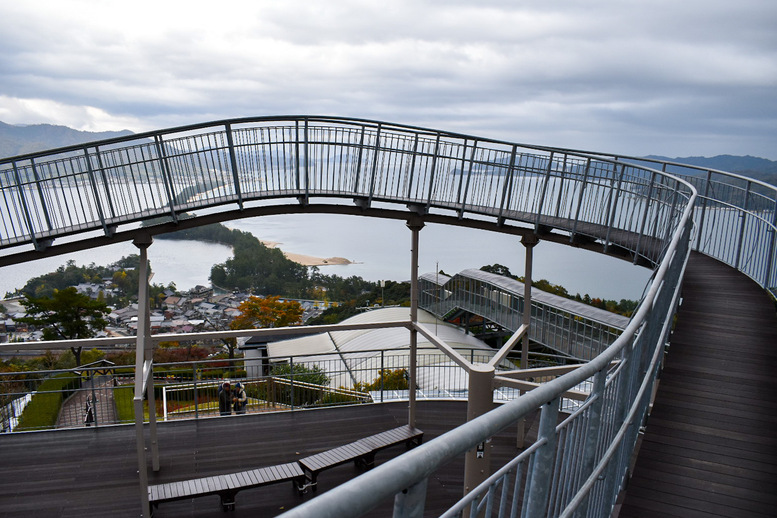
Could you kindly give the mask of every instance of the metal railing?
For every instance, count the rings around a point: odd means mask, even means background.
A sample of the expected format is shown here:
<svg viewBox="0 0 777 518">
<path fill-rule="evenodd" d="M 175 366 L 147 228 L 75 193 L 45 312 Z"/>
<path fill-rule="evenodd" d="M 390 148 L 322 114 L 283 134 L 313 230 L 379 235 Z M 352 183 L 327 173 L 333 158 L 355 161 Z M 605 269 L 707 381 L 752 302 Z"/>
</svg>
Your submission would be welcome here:
<svg viewBox="0 0 777 518">
<path fill-rule="evenodd" d="M 655 168 L 681 178 L 694 186 L 698 194 L 693 218 L 697 226 L 693 243 L 694 249 L 729 265 L 747 275 L 777 298 L 777 197 L 777 186 L 737 174 L 718 170 L 674 162 L 618 155 L 595 154 L 615 160 Z"/>
<path fill-rule="evenodd" d="M 328 353 L 300 356 L 224 359 L 154 364 L 154 385 L 159 404 L 155 410 L 160 421 L 218 417 L 218 390 L 225 380 L 242 383 L 248 397 L 245 414 L 407 399 L 407 377 L 409 358 L 407 349 L 381 349 L 339 354 L 337 358 Z M 3 432 L 125 424 L 134 422 L 133 398 L 135 374 L 132 364 L 68 369 L 0 373 L 0 417 Z M 463 369 L 432 347 L 421 347 L 416 361 L 425 371 L 425 381 L 421 381 L 419 391 L 422 399 L 467 399 L 468 380 Z M 492 350 L 466 348 L 457 350 L 472 363 L 487 363 L 495 355 Z M 563 364 L 566 358 L 531 352 L 529 362 L 532 367 Z M 495 394 L 495 400 L 504 402 L 519 396 L 518 391 L 502 390 Z M 516 369 L 514 364 L 504 360 L 500 368 L 504 370 Z"/>
<path fill-rule="evenodd" d="M 84 241 L 99 232 L 113 240 L 134 238 L 142 221 L 146 233 L 171 231 L 187 211 L 207 209 L 208 221 L 247 216 L 250 209 L 279 212 L 303 209 L 317 199 L 344 212 L 343 204 L 353 210 L 397 206 L 422 214 L 457 215 L 450 222 L 481 224 L 485 219 L 503 228 L 507 220 L 532 225 L 536 230 L 559 229 L 576 243 L 592 240 L 631 252 L 636 260 L 657 263 L 672 229 L 678 224 L 689 190 L 670 176 L 645 168 L 572 151 L 544 148 L 381 122 L 353 119 L 304 116 L 237 119 L 163 130 L 0 160 L 0 248 L 6 251 L 3 264 L 31 258 L 23 253 L 30 244 L 41 253 L 55 245 L 55 241 L 69 235 L 68 250 L 95 245 Z"/>
</svg>

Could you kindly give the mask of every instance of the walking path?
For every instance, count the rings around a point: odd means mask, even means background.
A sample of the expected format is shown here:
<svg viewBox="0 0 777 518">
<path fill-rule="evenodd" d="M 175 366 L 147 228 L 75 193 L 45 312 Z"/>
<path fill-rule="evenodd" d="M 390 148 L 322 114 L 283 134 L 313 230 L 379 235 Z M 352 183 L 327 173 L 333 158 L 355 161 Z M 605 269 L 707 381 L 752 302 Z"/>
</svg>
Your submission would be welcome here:
<svg viewBox="0 0 777 518">
<path fill-rule="evenodd" d="M 774 303 L 765 291 L 744 275 L 713 259 L 693 253 L 683 285 L 683 300 L 653 407 L 635 466 L 619 517 L 772 517 L 777 509 L 777 316 Z"/>
<path fill-rule="evenodd" d="M 92 425 L 114 424 L 118 422 L 113 394 L 113 376 L 101 375 L 83 383 L 82 388 L 70 397 L 63 404 L 57 422 L 57 428 L 70 428 L 86 425 L 86 416 L 87 400 L 93 398 L 93 418 Z"/>
</svg>

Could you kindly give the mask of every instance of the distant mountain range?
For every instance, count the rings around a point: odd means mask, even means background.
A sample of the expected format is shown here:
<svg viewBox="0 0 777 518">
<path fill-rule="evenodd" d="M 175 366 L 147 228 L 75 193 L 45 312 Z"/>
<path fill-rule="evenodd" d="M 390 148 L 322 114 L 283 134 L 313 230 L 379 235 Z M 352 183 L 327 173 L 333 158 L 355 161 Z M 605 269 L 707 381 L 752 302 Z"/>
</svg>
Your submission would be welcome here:
<svg viewBox="0 0 777 518">
<path fill-rule="evenodd" d="M 763 181 L 777 186 L 777 161 L 750 156 L 719 155 L 714 157 L 689 157 L 671 158 L 660 156 L 648 155 L 647 158 L 674 162 L 696 166 L 704 168 L 720 170 L 738 174 Z"/>
<path fill-rule="evenodd" d="M 131 131 L 127 130 L 112 132 L 93 132 L 79 131 L 67 127 L 46 124 L 26 125 L 10 125 L 0 121 L 0 157 L 7 157 L 116 137 L 131 135 Z M 692 165 L 705 168 L 721 170 L 739 174 L 777 185 L 777 161 L 750 156 L 721 155 L 713 157 L 680 157 L 674 158 L 652 155 L 644 157 Z"/>
<path fill-rule="evenodd" d="M 130 130 L 102 132 L 91 132 L 75 130 L 67 127 L 47 124 L 25 125 L 10 125 L 0 121 L 0 157 L 9 157 L 29 153 L 117 137 L 133 134 Z"/>
</svg>

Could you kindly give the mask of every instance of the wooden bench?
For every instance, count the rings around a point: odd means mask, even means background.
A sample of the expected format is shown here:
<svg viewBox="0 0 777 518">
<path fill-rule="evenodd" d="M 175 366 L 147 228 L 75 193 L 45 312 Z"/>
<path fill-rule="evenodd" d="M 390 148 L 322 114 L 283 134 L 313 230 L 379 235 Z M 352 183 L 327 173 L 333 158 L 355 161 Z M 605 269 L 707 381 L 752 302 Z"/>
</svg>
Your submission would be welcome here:
<svg viewBox="0 0 777 518">
<path fill-rule="evenodd" d="M 235 495 L 242 490 L 291 480 L 296 491 L 303 492 L 305 485 L 306 476 L 297 461 L 290 463 L 229 474 L 219 475 L 189 480 L 152 485 L 148 487 L 149 502 L 152 506 L 152 512 L 160 503 L 216 494 L 220 496 L 222 509 L 226 511 L 235 509 Z"/>
<path fill-rule="evenodd" d="M 306 457 L 298 461 L 302 467 L 309 482 L 306 487 L 311 487 L 315 491 L 317 487 L 317 477 L 320 472 L 352 461 L 359 467 L 369 469 L 374 466 L 374 459 L 377 452 L 395 445 L 404 443 L 407 448 L 420 444 L 423 439 L 423 432 L 408 425 L 405 425 L 397 428 L 355 441 L 355 442 Z"/>
</svg>

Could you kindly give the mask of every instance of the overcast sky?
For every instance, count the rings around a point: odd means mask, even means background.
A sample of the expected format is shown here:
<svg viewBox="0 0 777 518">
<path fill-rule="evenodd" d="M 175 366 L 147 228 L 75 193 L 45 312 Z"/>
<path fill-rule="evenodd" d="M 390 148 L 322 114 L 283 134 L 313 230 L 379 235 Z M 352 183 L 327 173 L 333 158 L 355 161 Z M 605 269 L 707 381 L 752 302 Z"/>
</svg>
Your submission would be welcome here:
<svg viewBox="0 0 777 518">
<path fill-rule="evenodd" d="M 54 123 L 91 131 L 130 129 L 135 132 L 232 117 L 290 114 L 341 115 L 412 124 L 511 141 L 637 155 L 654 154 L 672 156 L 738 154 L 777 159 L 777 2 L 773 0 L 516 0 L 424 1 L 414 0 L 208 1 L 125 1 L 25 0 L 0 3 L 0 121 L 13 124 Z"/>
</svg>

